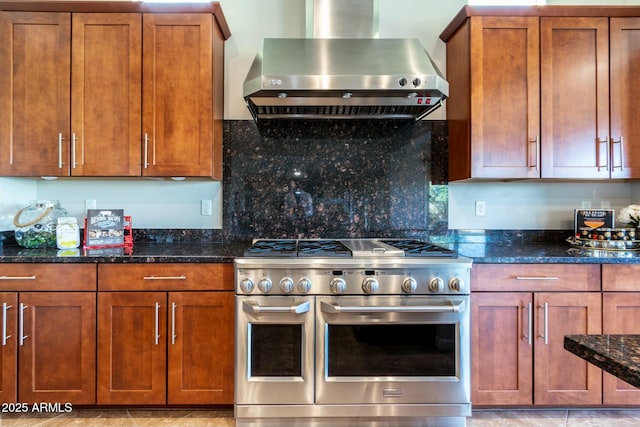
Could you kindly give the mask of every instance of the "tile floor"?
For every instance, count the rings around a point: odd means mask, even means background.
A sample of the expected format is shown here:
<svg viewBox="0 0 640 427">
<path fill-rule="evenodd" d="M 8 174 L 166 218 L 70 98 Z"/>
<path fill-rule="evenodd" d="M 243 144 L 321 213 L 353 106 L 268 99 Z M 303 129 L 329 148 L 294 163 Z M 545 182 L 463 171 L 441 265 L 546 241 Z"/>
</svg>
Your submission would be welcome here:
<svg viewBox="0 0 640 427">
<path fill-rule="evenodd" d="M 187 427 L 234 427 L 233 410 L 190 410 L 100 409 L 74 409 L 71 413 L 53 414 L 1 414 L 0 419 L 0 426 L 28 427 L 37 426 L 49 427 L 53 426 L 60 427 L 74 426 L 89 427 L 144 427 L 148 426 Z M 597 427 L 640 426 L 640 410 L 625 409 L 605 410 L 507 410 L 501 411 L 475 410 L 467 422 L 468 427 L 494 427 L 498 426 L 517 427 L 573 427 L 578 426 Z"/>
</svg>

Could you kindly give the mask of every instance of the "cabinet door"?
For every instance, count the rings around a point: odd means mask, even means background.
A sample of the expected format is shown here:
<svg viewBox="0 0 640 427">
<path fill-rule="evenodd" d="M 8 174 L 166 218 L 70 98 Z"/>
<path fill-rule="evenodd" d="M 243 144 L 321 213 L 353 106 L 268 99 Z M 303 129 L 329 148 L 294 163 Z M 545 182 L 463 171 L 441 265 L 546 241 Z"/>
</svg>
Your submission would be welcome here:
<svg viewBox="0 0 640 427">
<path fill-rule="evenodd" d="M 541 17 L 541 103 L 542 107 L 541 164 L 543 178 L 609 178 L 610 163 L 609 130 L 609 50 L 608 17 L 582 18 L 554 17 Z"/>
<path fill-rule="evenodd" d="M 96 370 L 96 297 L 94 292 L 27 292 L 19 294 L 18 318 L 22 317 L 23 327 L 18 332 L 19 352 L 19 402 L 69 402 L 75 404 L 95 404 Z"/>
<path fill-rule="evenodd" d="M 564 336 L 574 334 L 600 334 L 602 329 L 601 293 L 534 293 L 534 303 L 536 314 L 534 349 L 534 403 L 538 405 L 597 405 L 602 403 L 602 371 L 597 367 L 572 354 L 564 349 Z"/>
<path fill-rule="evenodd" d="M 69 13 L 0 12 L 0 176 L 69 176 L 68 144 L 70 121 L 70 49 L 71 19 Z"/>
<path fill-rule="evenodd" d="M 640 66 L 638 66 L 638 46 L 640 46 L 640 18 L 610 18 L 610 37 L 611 97 L 610 101 L 611 117 L 612 178 L 640 178 L 640 121 L 638 121 L 638 111 L 640 111 L 640 87 L 637 83 L 640 79 Z"/>
<path fill-rule="evenodd" d="M 603 295 L 603 333 L 608 334 L 638 334 L 638 319 L 640 319 L 640 294 L 635 292 L 633 293 L 621 293 L 605 292 Z M 603 372 L 603 403 L 610 405 L 636 405 L 640 404 L 640 389 L 634 387 L 610 374 Z"/>
<path fill-rule="evenodd" d="M 539 147 L 540 126 L 539 59 L 539 17 L 480 17 L 471 18 L 471 119 L 471 141 L 472 177 L 491 178 L 540 178 Z"/>
<path fill-rule="evenodd" d="M 492 292 L 490 293 L 473 293 L 471 300 L 473 322 L 471 338 L 472 346 L 472 402 L 476 405 L 529 405 L 533 403 L 533 384 L 532 373 L 533 365 L 532 320 L 532 293 L 504 293 Z"/>
<path fill-rule="evenodd" d="M 12 292 L 2 292 L 0 295 L 1 324 L 0 349 L 0 402 L 7 403 L 13 403 L 17 402 L 17 311 L 17 294 Z"/>
<path fill-rule="evenodd" d="M 213 127 L 212 14 L 144 14 L 143 19 L 143 130 L 144 134 L 143 159 L 143 176 L 190 176 L 211 177 L 213 173 Z"/>
<path fill-rule="evenodd" d="M 100 292 L 98 296 L 98 377 L 97 404 L 166 404 L 166 292 Z"/>
<path fill-rule="evenodd" d="M 142 23 L 140 14 L 94 13 L 73 13 L 72 44 L 72 96 L 71 100 L 72 120 L 71 174 L 79 176 L 141 176 L 141 91 Z"/>
<path fill-rule="evenodd" d="M 170 322 L 168 354 L 168 404 L 233 404 L 234 363 L 234 292 L 171 292 L 169 296 Z"/>
</svg>

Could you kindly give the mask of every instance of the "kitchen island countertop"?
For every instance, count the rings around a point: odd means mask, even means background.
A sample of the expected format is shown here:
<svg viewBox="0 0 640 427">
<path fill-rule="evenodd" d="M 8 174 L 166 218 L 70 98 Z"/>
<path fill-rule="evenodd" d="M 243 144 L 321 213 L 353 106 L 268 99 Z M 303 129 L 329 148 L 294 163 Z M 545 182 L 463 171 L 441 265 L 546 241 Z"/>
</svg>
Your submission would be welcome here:
<svg viewBox="0 0 640 427">
<path fill-rule="evenodd" d="M 565 349 L 621 379 L 636 387 L 640 388 L 640 335 L 614 335 L 605 334 L 601 335 L 570 335 L 565 337 L 564 344 Z"/>
</svg>

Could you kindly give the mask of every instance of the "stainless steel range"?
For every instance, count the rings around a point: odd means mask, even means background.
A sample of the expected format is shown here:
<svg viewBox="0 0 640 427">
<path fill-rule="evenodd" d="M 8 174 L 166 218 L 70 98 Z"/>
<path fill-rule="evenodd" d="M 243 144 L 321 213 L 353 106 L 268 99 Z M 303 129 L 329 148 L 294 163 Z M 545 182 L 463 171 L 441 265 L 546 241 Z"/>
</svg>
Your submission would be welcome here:
<svg viewBox="0 0 640 427">
<path fill-rule="evenodd" d="M 338 240 L 257 240 L 236 263 L 236 396 L 235 413 L 237 426 L 412 426 L 463 426 L 471 413 L 470 386 L 469 288 L 471 261 L 447 249 L 412 239 L 344 239 Z"/>
</svg>

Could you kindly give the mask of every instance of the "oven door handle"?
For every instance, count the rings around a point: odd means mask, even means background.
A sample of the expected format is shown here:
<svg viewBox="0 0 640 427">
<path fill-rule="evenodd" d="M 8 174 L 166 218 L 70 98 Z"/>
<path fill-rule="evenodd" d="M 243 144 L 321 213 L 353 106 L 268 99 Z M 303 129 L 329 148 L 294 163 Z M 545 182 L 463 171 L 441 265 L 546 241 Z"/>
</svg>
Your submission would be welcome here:
<svg viewBox="0 0 640 427">
<path fill-rule="evenodd" d="M 341 313 L 457 313 L 465 311 L 465 301 L 451 301 L 449 305 L 427 305 L 405 306 L 341 306 L 337 304 L 333 304 L 323 301 L 321 304 L 321 311 L 332 314 Z"/>
<path fill-rule="evenodd" d="M 310 310 L 310 301 L 306 301 L 302 303 L 296 305 L 288 306 L 262 306 L 258 304 L 253 302 L 243 301 L 243 311 L 251 314 L 274 313 L 280 313 L 299 314 L 308 313 Z"/>
</svg>

